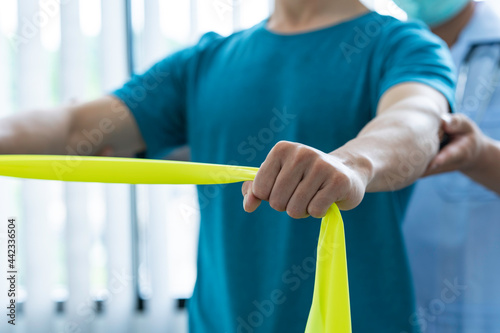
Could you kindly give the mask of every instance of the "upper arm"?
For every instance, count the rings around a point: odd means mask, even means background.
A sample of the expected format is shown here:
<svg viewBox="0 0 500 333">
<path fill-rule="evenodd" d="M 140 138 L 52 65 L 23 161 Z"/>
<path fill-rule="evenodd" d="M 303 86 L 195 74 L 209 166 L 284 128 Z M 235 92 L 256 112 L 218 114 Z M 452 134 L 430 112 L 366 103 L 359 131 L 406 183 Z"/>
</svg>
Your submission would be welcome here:
<svg viewBox="0 0 500 333">
<path fill-rule="evenodd" d="M 442 93 L 431 87 L 422 83 L 410 82 L 402 83 L 392 87 L 383 94 L 377 107 L 377 116 L 393 111 L 420 112 L 434 118 L 439 118 L 450 111 L 450 106 L 448 100 Z"/>
<path fill-rule="evenodd" d="M 365 135 L 368 133 L 378 133 L 383 136 L 387 136 L 386 128 L 396 128 L 406 133 L 410 133 L 418 140 L 422 140 L 422 133 L 430 133 L 429 138 L 435 138 L 435 144 L 438 145 L 438 138 L 442 136 L 441 125 L 441 116 L 449 110 L 448 102 L 444 96 L 434 89 L 423 84 L 417 83 L 404 83 L 395 86 L 388 90 L 382 97 L 378 106 L 376 117 L 362 129 L 359 135 Z"/>
<path fill-rule="evenodd" d="M 163 158 L 176 149 L 187 144 L 187 101 L 188 87 L 196 67 L 201 50 L 207 47 L 217 36 L 205 35 L 197 45 L 179 51 L 172 54 L 155 64 L 143 74 L 134 76 L 120 88 L 114 91 L 111 96 L 104 97 L 96 101 L 78 106 L 73 109 L 73 147 L 77 147 L 78 143 L 87 140 L 89 128 L 94 131 L 95 138 L 103 138 L 100 147 L 111 146 L 114 155 L 123 156 L 129 156 L 139 152 L 145 152 L 147 157 L 154 158 Z M 108 126 L 109 133 L 105 133 L 101 126 Z"/>
<path fill-rule="evenodd" d="M 90 155 L 98 154 L 105 148 L 111 148 L 113 156 L 131 156 L 145 149 L 145 144 L 136 122 L 129 109 L 125 104 L 116 98 L 111 96 L 105 96 L 97 100 L 69 107 L 70 119 L 68 145 L 65 149 L 67 154 Z"/>
<path fill-rule="evenodd" d="M 194 94 L 196 87 L 196 78 L 199 74 L 200 68 L 205 56 L 210 53 L 213 47 L 222 37 L 212 33 L 204 35 L 196 45 L 176 52 L 155 64 L 143 74 L 135 76 L 121 88 L 112 93 L 127 106 L 142 136 L 146 156 L 150 158 L 164 158 L 180 147 L 188 144 L 187 120 L 188 116 L 188 101 L 193 101 L 193 98 L 189 98 L 189 94 Z"/>
<path fill-rule="evenodd" d="M 424 133 L 434 133 L 435 143 L 438 146 L 438 139 L 441 140 L 443 135 L 441 128 L 441 116 L 449 112 L 450 108 L 448 101 L 440 92 L 426 85 L 419 83 L 410 82 L 397 85 L 388 90 L 381 98 L 377 110 L 377 114 L 374 121 L 367 125 L 362 132 L 368 131 L 381 124 L 403 128 L 409 133 L 420 136 Z"/>
<path fill-rule="evenodd" d="M 139 130 L 143 139 L 146 156 L 152 158 L 163 158 L 180 146 L 187 144 L 187 101 L 189 74 L 194 66 L 196 60 L 197 48 L 193 47 L 175 53 L 157 63 L 143 74 L 135 76 L 121 88 L 113 92 L 113 95 L 127 107 Z"/>
</svg>

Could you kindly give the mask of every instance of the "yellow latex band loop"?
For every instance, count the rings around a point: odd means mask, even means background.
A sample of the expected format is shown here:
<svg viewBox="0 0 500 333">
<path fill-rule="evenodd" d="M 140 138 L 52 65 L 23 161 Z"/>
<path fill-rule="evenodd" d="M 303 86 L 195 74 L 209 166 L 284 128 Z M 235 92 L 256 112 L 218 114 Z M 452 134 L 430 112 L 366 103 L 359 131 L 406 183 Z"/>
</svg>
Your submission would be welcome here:
<svg viewBox="0 0 500 333">
<path fill-rule="evenodd" d="M 87 182 L 142 184 L 212 184 L 232 183 L 253 180 L 259 168 L 197 163 L 123 158 L 40 155 L 0 155 L 0 175 L 14 177 L 36 179 Z M 322 221 L 318 245 L 317 264 L 313 300 L 306 328 L 306 333 L 351 333 L 351 328 L 348 281 L 346 256 L 343 223 L 339 210 L 334 203 Z"/>
</svg>

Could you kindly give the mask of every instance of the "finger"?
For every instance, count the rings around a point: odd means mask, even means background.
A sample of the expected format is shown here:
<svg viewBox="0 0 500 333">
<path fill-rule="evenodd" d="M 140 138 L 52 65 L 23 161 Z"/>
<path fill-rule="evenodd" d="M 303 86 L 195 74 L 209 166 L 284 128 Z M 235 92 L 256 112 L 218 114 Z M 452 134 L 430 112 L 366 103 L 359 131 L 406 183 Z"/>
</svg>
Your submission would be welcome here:
<svg viewBox="0 0 500 333">
<path fill-rule="evenodd" d="M 294 166 L 293 167 L 291 163 L 283 167 L 279 173 L 273 186 L 269 198 L 269 203 L 272 208 L 278 211 L 282 212 L 286 210 L 291 197 L 299 184 L 303 178 L 304 172 L 302 168 Z"/>
<path fill-rule="evenodd" d="M 462 137 L 457 139 L 444 148 L 434 159 L 429 166 L 424 176 L 427 176 L 450 171 L 458 169 L 461 165 L 466 159 L 468 154 L 468 148 L 467 139 Z"/>
<path fill-rule="evenodd" d="M 245 196 L 252 187 L 252 183 L 254 182 L 250 181 L 245 181 L 242 185 L 242 195 Z"/>
<path fill-rule="evenodd" d="M 274 158 L 270 154 L 259 169 L 253 182 L 252 189 L 253 195 L 259 199 L 264 200 L 269 200 L 270 194 L 281 168 L 281 162 L 279 158 Z"/>
<path fill-rule="evenodd" d="M 320 188 L 323 183 L 322 178 L 318 177 L 317 173 L 311 172 L 307 172 L 303 180 L 299 183 L 297 187 L 293 193 L 286 207 L 287 214 L 291 217 L 296 219 L 305 218 L 309 216 L 308 207 L 313 198 Z"/>
<path fill-rule="evenodd" d="M 440 166 L 436 167 L 433 169 L 428 169 L 424 174 L 422 177 L 423 178 L 435 175 L 446 173 L 450 172 L 455 171 L 459 168 L 458 167 L 457 165 L 447 165 L 445 166 Z"/>
<path fill-rule="evenodd" d="M 325 187 L 319 189 L 311 200 L 307 207 L 307 211 L 312 217 L 319 218 L 323 218 L 326 214 L 329 208 L 334 202 L 338 201 L 339 198 L 332 195 L 331 190 Z"/>
<path fill-rule="evenodd" d="M 457 144 L 453 144 L 446 149 L 439 153 L 434 160 L 433 164 L 436 166 L 444 166 L 457 163 L 464 159 L 466 147 L 462 145 Z"/>
<path fill-rule="evenodd" d="M 428 168 L 422 177 L 427 177 L 439 174 L 455 171 L 459 169 L 461 165 L 457 164 L 448 164 L 444 165 L 438 165 L 431 168 L 431 167 Z"/>
<path fill-rule="evenodd" d="M 243 205 L 245 211 L 250 213 L 256 210 L 262 201 L 256 197 L 255 196 L 252 191 L 252 181 L 248 181 L 243 183 L 242 188 L 242 193 L 244 197 L 243 204 Z"/>
<path fill-rule="evenodd" d="M 465 137 L 457 137 L 436 156 L 433 162 L 433 164 L 437 165 L 441 165 L 452 164 L 464 161 L 464 160 L 469 152 L 470 147 L 470 142 L 469 138 Z"/>
<path fill-rule="evenodd" d="M 322 184 L 319 189 L 313 197 L 309 204 L 307 208 L 308 213 L 312 216 L 316 218 L 321 218 L 325 216 L 328 210 L 333 203 L 337 203 L 339 209 L 346 210 L 351 208 L 345 207 L 344 208 L 342 204 L 346 198 L 347 182 L 351 182 L 344 175 L 338 176 L 334 179 Z"/>
<path fill-rule="evenodd" d="M 443 126 L 446 133 L 450 135 L 460 135 L 473 132 L 474 130 L 474 125 L 472 121 L 466 116 L 462 114 L 457 114 L 451 117 L 443 118 L 444 122 Z"/>
<path fill-rule="evenodd" d="M 250 191 L 247 195 L 244 200 L 244 210 L 249 213 L 254 212 L 260 205 L 262 201 L 258 198 Z"/>
</svg>

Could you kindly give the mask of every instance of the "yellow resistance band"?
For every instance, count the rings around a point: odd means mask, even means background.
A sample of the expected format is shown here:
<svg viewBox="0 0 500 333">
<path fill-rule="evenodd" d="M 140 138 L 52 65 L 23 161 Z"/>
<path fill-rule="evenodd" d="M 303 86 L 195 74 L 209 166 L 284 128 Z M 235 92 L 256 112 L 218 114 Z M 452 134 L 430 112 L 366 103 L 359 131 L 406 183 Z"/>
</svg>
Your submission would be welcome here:
<svg viewBox="0 0 500 333">
<path fill-rule="evenodd" d="M 241 182 L 254 179 L 258 168 L 171 161 L 121 158 L 97 157 L 24 155 L 0 155 L 0 175 L 23 178 L 67 181 L 113 183 L 146 184 L 216 184 Z M 306 328 L 306 333 L 351 333 L 351 328 L 348 281 L 343 222 L 338 207 L 334 204 L 323 219 L 318 243 L 317 264 L 313 300 Z"/>
</svg>

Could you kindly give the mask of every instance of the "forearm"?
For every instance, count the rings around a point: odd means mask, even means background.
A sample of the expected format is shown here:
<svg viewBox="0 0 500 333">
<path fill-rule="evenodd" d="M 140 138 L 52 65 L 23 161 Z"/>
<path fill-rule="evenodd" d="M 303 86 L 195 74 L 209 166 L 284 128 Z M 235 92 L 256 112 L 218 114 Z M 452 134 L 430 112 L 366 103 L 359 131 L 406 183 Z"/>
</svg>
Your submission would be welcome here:
<svg viewBox="0 0 500 333">
<path fill-rule="evenodd" d="M 49 111 L 38 111 L 28 112 L 13 116 L 8 117 L 0 120 L 0 154 L 65 154 L 64 150 L 65 144 L 68 140 L 71 121 L 69 114 L 63 110 L 53 110 Z"/>
<path fill-rule="evenodd" d="M 131 156 L 145 149 L 145 145 L 137 125 L 128 108 L 120 101 L 113 97 L 107 96 L 97 100 L 52 111 L 25 113 L 0 120 L 0 154 L 29 154 L 94 155 L 101 154 L 106 151 L 106 155 L 123 156 Z"/>
<path fill-rule="evenodd" d="M 391 191 L 403 188 L 411 184 L 423 174 L 427 166 L 439 148 L 439 127 L 440 123 L 438 115 L 433 116 L 419 111 L 400 110 L 401 112 L 395 110 L 379 116 L 369 123 L 358 136 L 339 149 L 331 153 L 362 174 L 366 183 L 366 192 L 374 192 Z"/>
<path fill-rule="evenodd" d="M 474 166 L 469 169 L 464 171 L 466 175 L 475 181 L 494 191 L 500 195 L 500 142 L 484 137 L 484 148 L 474 164 Z"/>
<path fill-rule="evenodd" d="M 438 91 L 419 83 L 408 83 L 393 87 L 383 95 L 379 103 L 376 117 L 364 127 L 357 137 L 338 149 L 328 154 L 301 144 L 283 141 L 275 145 L 262 164 L 253 182 L 245 182 L 241 190 L 244 197 L 244 207 L 247 212 L 253 212 L 263 200 L 269 201 L 271 207 L 279 211 L 286 211 L 292 218 L 302 218 L 309 215 L 317 218 L 325 216 L 328 209 L 335 202 L 341 211 L 353 209 L 360 204 L 366 192 L 380 192 L 400 189 L 412 183 L 423 174 L 431 160 L 438 153 L 441 116 L 449 110 L 448 102 Z"/>
</svg>

